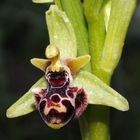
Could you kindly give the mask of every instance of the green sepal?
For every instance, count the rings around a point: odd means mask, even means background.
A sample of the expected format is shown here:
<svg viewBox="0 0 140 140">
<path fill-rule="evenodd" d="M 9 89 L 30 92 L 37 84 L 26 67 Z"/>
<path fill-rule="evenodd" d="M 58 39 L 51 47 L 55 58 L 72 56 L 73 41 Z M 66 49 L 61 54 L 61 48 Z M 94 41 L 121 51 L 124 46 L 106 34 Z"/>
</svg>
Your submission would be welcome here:
<svg viewBox="0 0 140 140">
<path fill-rule="evenodd" d="M 53 0 L 32 0 L 33 3 L 49 3 L 53 2 Z"/>
<path fill-rule="evenodd" d="M 88 72 L 84 71 L 80 71 L 77 75 L 74 80 L 74 86 L 76 86 L 84 88 L 88 96 L 88 100 L 89 104 L 103 105 L 116 108 L 117 109 L 122 111 L 126 111 L 130 108 L 129 107 L 127 100 L 121 95 L 106 84 L 97 77 L 94 75 Z"/>
<path fill-rule="evenodd" d="M 55 46 L 59 48 L 60 54 L 60 58 L 62 59 L 73 58 L 77 56 L 77 48 L 76 39 L 73 27 L 72 27 L 71 23 L 65 13 L 65 12 L 62 11 L 58 9 L 59 8 L 55 5 L 51 5 L 49 9 L 46 13 L 46 20 L 48 27 L 49 34 L 50 40 L 50 44 Z"/>
<path fill-rule="evenodd" d="M 8 118 L 12 118 L 22 116 L 27 114 L 30 113 L 35 110 L 35 101 L 31 92 L 31 89 L 36 87 L 40 87 L 45 88 L 47 87 L 47 82 L 45 78 L 43 77 L 35 83 L 29 90 L 28 92 L 27 92 L 19 99 L 12 105 L 7 109 L 6 115 Z"/>
</svg>

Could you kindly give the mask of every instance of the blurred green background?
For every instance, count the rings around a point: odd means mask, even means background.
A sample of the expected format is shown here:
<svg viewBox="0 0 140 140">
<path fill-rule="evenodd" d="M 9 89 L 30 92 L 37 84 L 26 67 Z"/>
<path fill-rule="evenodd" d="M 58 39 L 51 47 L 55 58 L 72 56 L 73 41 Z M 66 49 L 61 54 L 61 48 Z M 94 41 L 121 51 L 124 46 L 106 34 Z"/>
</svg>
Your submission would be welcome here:
<svg viewBox="0 0 140 140">
<path fill-rule="evenodd" d="M 49 5 L 37 5 L 32 3 L 31 0 L 0 0 L 0 140 L 35 140 L 39 139 L 54 140 L 81 140 L 80 133 L 77 120 L 75 120 L 64 128 L 60 130 L 53 130 L 47 127 L 41 118 L 37 111 L 25 116 L 17 118 L 11 119 L 6 118 L 5 113 L 6 109 L 26 91 L 28 90 L 31 85 L 41 77 L 43 73 L 31 65 L 29 60 L 34 57 L 44 57 L 44 51 L 47 45 L 49 44 L 47 28 L 44 16 L 44 12 L 48 9 Z M 138 3 L 137 7 L 128 32 L 123 53 L 122 58 L 116 70 L 112 79 L 112 87 L 124 95 L 128 100 L 130 104 L 130 112 L 121 112 L 111 108 L 110 118 L 111 136 L 111 140 L 140 140 L 140 81 L 139 83 L 140 75 L 140 3 Z"/>
</svg>

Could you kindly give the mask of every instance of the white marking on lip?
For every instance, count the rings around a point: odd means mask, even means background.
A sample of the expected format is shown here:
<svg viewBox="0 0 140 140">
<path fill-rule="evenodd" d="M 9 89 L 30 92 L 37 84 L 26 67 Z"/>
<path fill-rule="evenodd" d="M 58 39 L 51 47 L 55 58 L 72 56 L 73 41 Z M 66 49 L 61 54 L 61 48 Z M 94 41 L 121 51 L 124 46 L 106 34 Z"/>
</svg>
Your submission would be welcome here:
<svg viewBox="0 0 140 140">
<path fill-rule="evenodd" d="M 62 104 L 60 104 L 60 107 L 54 106 L 52 106 L 48 108 L 47 105 L 45 106 L 44 110 L 44 114 L 47 115 L 48 115 L 52 108 L 53 109 L 57 111 L 59 112 L 57 113 L 66 113 L 67 111 L 66 107 Z"/>
<path fill-rule="evenodd" d="M 57 124 L 61 123 L 61 119 L 57 119 L 56 122 Z"/>
<path fill-rule="evenodd" d="M 32 93 L 39 94 L 42 90 L 42 88 L 36 87 L 37 88 L 32 88 L 31 91 Z"/>
<path fill-rule="evenodd" d="M 55 124 L 59 124 L 61 121 L 61 119 L 54 117 L 52 117 L 50 123 Z"/>
<path fill-rule="evenodd" d="M 52 124 L 56 123 L 56 120 L 58 120 L 54 117 L 50 119 L 52 120 L 50 121 Z"/>
</svg>

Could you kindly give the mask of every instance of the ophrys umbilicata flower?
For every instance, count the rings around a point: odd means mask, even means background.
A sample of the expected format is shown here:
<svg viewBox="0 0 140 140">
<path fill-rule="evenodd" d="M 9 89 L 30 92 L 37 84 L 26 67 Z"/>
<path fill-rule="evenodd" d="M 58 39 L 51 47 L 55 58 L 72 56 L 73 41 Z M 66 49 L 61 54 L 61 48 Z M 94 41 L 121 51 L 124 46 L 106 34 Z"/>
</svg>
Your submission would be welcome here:
<svg viewBox="0 0 140 140">
<path fill-rule="evenodd" d="M 35 66 L 39 68 L 45 72 L 45 76 L 42 77 L 30 90 L 7 110 L 7 117 L 11 118 L 16 117 L 27 114 L 35 110 L 35 105 L 40 112 L 41 107 L 38 106 L 44 101 L 43 108 L 43 112 L 41 112 L 41 115 L 44 115 L 43 118 L 49 126 L 56 129 L 60 128 L 69 122 L 74 116 L 78 116 L 86 109 L 87 103 L 91 104 L 104 105 L 108 106 L 113 107 L 119 110 L 124 111 L 128 110 L 128 104 L 127 100 L 93 74 L 92 73 L 78 69 L 82 68 L 89 60 L 89 55 L 76 57 L 77 55 L 77 46 L 74 31 L 69 20 L 65 14 L 65 13 L 60 11 L 56 6 L 51 6 L 50 10 L 46 13 L 47 17 L 47 22 L 49 27 L 50 41 L 51 46 L 47 49 L 46 53 L 47 59 L 40 59 L 36 58 L 31 61 Z M 65 118 L 65 122 L 61 117 L 60 114 L 53 111 L 53 113 L 50 112 L 53 106 L 46 107 L 48 101 L 45 97 L 48 93 L 47 89 L 50 88 L 49 91 L 53 91 L 49 84 L 55 86 L 65 85 L 64 83 L 70 83 L 65 88 L 65 95 L 67 95 L 67 101 L 72 105 L 73 109 L 68 118 Z M 52 96 L 46 97 L 52 100 L 58 101 L 60 100 L 60 108 L 56 108 L 55 109 L 66 113 L 61 116 L 66 117 L 67 115 L 68 104 L 64 106 L 61 101 L 64 99 L 60 99 L 60 96 L 57 92 L 57 96 Z M 80 104 L 80 108 L 76 107 L 76 96 L 78 93 L 82 93 L 82 102 L 79 98 Z M 70 90 L 71 87 L 76 87 L 73 94 L 77 94 L 73 97 L 75 98 L 70 98 L 66 89 Z M 49 113 L 50 121 L 45 118 Z M 60 78 L 60 83 L 55 81 Z M 61 107 L 64 110 L 59 110 Z M 78 92 L 79 90 L 84 92 Z"/>
<path fill-rule="evenodd" d="M 45 78 L 40 82 L 45 83 L 45 86 L 38 86 L 32 87 L 30 91 L 33 95 L 35 100 L 31 103 L 35 105 L 46 124 L 52 128 L 57 129 L 61 128 L 65 125 L 73 118 L 79 117 L 84 111 L 89 103 L 94 104 L 98 104 L 110 106 L 114 107 L 120 110 L 124 111 L 128 110 L 128 104 L 126 99 L 124 98 L 94 75 L 89 73 L 85 71 L 81 71 L 80 68 L 84 67 L 84 66 L 90 59 L 89 55 L 82 56 L 75 58 L 60 59 L 59 48 L 52 46 L 54 45 L 49 45 L 46 49 L 46 55 L 47 59 L 34 58 L 30 61 L 33 65 L 45 72 Z M 18 110 L 17 107 L 20 102 L 10 107 L 6 115 L 9 117 L 15 117 L 20 115 L 24 115 L 24 109 L 21 113 L 20 111 L 16 113 L 15 109 Z M 27 101 L 23 98 L 25 104 L 28 104 L 28 99 Z M 29 102 L 29 107 L 31 104 Z M 21 101 L 22 103 L 22 98 Z"/>
<path fill-rule="evenodd" d="M 72 118 L 77 117 L 79 117 L 83 112 L 87 106 L 88 102 L 87 99 L 87 95 L 84 89 L 73 85 L 73 81 L 72 74 L 76 73 L 79 69 L 87 63 L 90 59 L 89 55 L 85 55 L 85 56 L 73 59 L 61 60 L 60 61 L 59 53 L 59 49 L 51 45 L 47 47 L 46 52 L 46 57 L 49 59 L 45 60 L 36 58 L 31 60 L 32 64 L 34 65 L 45 72 L 45 77 L 48 84 L 46 88 L 36 87 L 31 90 L 35 98 L 35 101 L 36 107 L 40 113 L 43 119 L 46 123 L 49 126 L 55 129 L 61 128 L 62 127 L 69 122 Z M 50 65 L 46 62 L 49 62 L 50 60 Z"/>
</svg>

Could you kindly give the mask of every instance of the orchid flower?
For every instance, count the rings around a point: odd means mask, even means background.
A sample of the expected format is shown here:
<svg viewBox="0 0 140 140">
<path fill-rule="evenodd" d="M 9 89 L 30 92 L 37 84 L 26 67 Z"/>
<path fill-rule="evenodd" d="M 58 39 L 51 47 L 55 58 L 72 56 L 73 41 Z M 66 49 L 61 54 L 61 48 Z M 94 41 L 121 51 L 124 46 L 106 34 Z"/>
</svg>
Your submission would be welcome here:
<svg viewBox="0 0 140 140">
<path fill-rule="evenodd" d="M 50 43 L 46 48 L 45 53 L 46 58 L 35 58 L 31 59 L 31 63 L 36 67 L 43 71 L 44 73 L 43 77 L 32 86 L 27 93 L 26 93 L 17 101 L 13 105 L 9 107 L 6 114 L 8 118 L 12 118 L 28 114 L 37 109 L 39 112 L 42 118 L 48 126 L 54 129 L 58 129 L 66 125 L 74 118 L 79 118 L 88 107 L 88 104 L 107 106 L 115 108 L 121 111 L 127 111 L 129 107 L 127 100 L 120 94 L 109 86 L 107 81 L 109 81 L 118 62 L 122 51 L 122 46 L 127 29 L 134 7 L 135 2 L 128 5 L 130 11 L 130 15 L 126 17 L 127 9 L 124 11 L 120 21 L 115 21 L 116 17 L 120 16 L 122 12 L 119 12 L 117 16 L 114 11 L 116 11 L 116 7 L 122 9 L 123 1 L 118 4 L 117 1 L 107 2 L 100 1 L 96 3 L 91 3 L 87 0 L 84 1 L 85 15 L 89 30 L 89 36 L 90 42 L 88 48 L 88 36 L 85 27 L 84 18 L 82 13 L 80 0 L 54 0 L 32 0 L 36 3 L 56 2 L 56 5 L 51 5 L 49 10 L 46 13 L 46 19 L 49 33 Z M 96 9 L 95 14 L 90 14 L 94 8 Z M 90 135 L 86 137 L 90 140 Z M 88 131 L 92 130 L 91 126 Z M 123 20 L 125 24 L 121 24 Z M 119 39 L 117 40 L 115 34 Z M 89 54 L 89 47 L 91 51 Z M 101 80 L 106 78 L 108 80 Z M 110 10 L 112 5 L 112 11 Z M 121 32 L 122 28 L 124 32 Z M 79 14 L 74 13 L 75 11 Z M 102 28 L 97 28 L 99 26 Z"/>
<path fill-rule="evenodd" d="M 80 71 L 80 69 L 86 65 L 90 60 L 90 56 L 88 55 L 81 56 L 74 58 L 61 59 L 60 54 L 59 48 L 52 45 L 49 45 L 46 49 L 45 54 L 47 59 L 35 58 L 31 59 L 31 63 L 36 67 L 45 72 L 45 75 L 41 84 L 44 82 L 45 87 L 36 85 L 32 87 L 30 91 L 34 97 L 34 103 L 30 102 L 23 97 L 14 105 L 8 109 L 7 114 L 8 117 L 15 117 L 20 115 L 24 115 L 24 113 L 28 113 L 26 106 L 27 103 L 29 109 L 30 106 L 35 105 L 41 116 L 47 125 L 54 129 L 58 129 L 62 127 L 68 123 L 72 118 L 78 118 L 85 110 L 88 104 L 89 103 L 93 104 L 97 104 L 111 106 L 123 111 L 127 111 L 129 109 L 127 100 L 118 93 L 112 89 L 98 78 L 94 75 L 85 71 Z M 25 110 L 22 109 L 24 106 Z M 23 111 L 21 112 L 19 110 Z"/>
<path fill-rule="evenodd" d="M 105 105 L 114 107 L 119 110 L 123 111 L 127 111 L 129 109 L 127 100 L 118 93 L 112 89 L 98 78 L 94 75 L 85 71 L 79 70 L 86 65 L 90 61 L 90 56 L 88 55 L 81 56 L 74 58 L 61 59 L 59 50 L 60 49 L 50 44 L 46 49 L 45 54 L 47 59 L 35 58 L 31 59 L 31 63 L 36 67 L 45 72 L 45 76 L 41 81 L 41 86 L 38 86 L 38 84 L 32 87 L 30 91 L 33 95 L 34 99 L 34 103 L 30 102 L 23 97 L 14 105 L 8 109 L 7 116 L 11 118 L 12 117 L 16 117 L 20 115 L 24 115 L 24 113 L 28 113 L 26 106 L 30 107 L 33 105 L 35 105 L 41 116 L 47 125 L 54 129 L 58 129 L 62 127 L 68 123 L 72 118 L 78 118 L 85 110 L 88 104 L 88 103 L 95 104 Z M 43 82 L 45 86 L 42 86 Z M 24 106 L 24 110 L 22 110 L 23 108 Z M 21 110 L 22 112 L 18 111 Z"/>
</svg>

